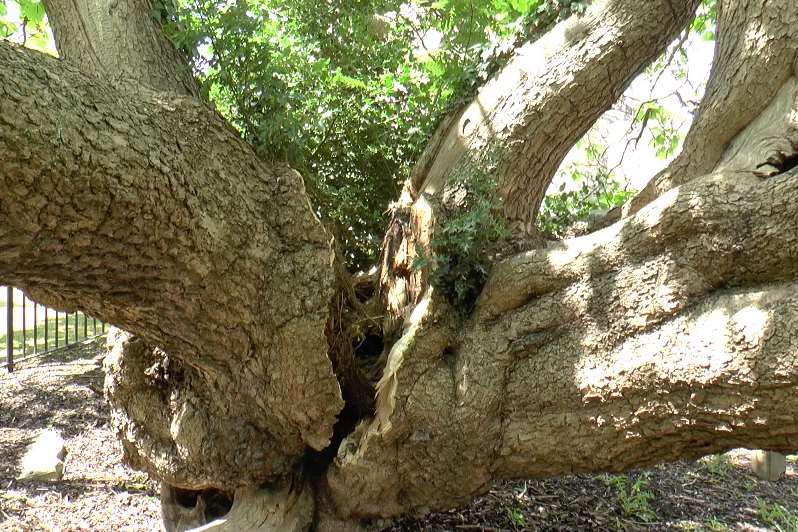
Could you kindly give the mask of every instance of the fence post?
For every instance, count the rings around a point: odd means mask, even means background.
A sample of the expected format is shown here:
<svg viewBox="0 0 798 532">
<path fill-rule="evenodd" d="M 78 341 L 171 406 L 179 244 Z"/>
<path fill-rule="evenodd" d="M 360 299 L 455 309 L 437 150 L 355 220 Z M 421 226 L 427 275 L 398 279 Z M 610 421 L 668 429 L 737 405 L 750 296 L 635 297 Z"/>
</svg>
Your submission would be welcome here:
<svg viewBox="0 0 798 532">
<path fill-rule="evenodd" d="M 48 351 L 48 335 L 49 331 L 48 314 L 48 309 L 45 305 L 44 310 L 44 352 Z"/>
<path fill-rule="evenodd" d="M 33 319 L 33 350 L 35 355 L 38 351 L 38 332 L 37 325 L 38 321 L 37 310 L 38 305 L 34 300 Z"/>
<path fill-rule="evenodd" d="M 7 332 L 7 363 L 6 365 L 9 372 L 13 372 L 14 332 L 13 305 L 13 287 L 9 286 L 7 288 L 7 305 L 6 310 Z"/>
<path fill-rule="evenodd" d="M 26 344 L 27 340 L 26 333 L 26 298 L 23 292 L 22 303 L 22 357 L 24 358 L 26 355 Z"/>
</svg>

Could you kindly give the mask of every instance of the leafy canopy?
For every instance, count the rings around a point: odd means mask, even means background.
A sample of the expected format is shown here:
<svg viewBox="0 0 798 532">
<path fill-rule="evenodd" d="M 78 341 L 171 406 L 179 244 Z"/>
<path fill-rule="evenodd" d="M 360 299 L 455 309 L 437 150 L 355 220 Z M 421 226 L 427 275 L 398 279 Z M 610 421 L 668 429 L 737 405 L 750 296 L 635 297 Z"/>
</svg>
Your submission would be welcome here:
<svg viewBox="0 0 798 532">
<path fill-rule="evenodd" d="M 40 0 L 0 0 L 0 39 L 14 40 L 34 49 L 49 52 L 50 48 L 51 35 L 49 27 L 46 22 L 44 7 Z"/>
<path fill-rule="evenodd" d="M 472 93 L 522 39 L 539 27 L 584 8 L 584 2 L 531 0 L 442 0 L 416 3 L 387 0 L 331 0 L 319 2 L 279 0 L 180 0 L 178 5 L 162 0 L 157 12 L 172 39 L 188 55 L 207 95 L 263 157 L 287 162 L 302 172 L 317 214 L 334 230 L 351 269 L 366 268 L 375 262 L 387 219 L 386 206 L 397 198 L 402 184 L 442 116 Z"/>
</svg>

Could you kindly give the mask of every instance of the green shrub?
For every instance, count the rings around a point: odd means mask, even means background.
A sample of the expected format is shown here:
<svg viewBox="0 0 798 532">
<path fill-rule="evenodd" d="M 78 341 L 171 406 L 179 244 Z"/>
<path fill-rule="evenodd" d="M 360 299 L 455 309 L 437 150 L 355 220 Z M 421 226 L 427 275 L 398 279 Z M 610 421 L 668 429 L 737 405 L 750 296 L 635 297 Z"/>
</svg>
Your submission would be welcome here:
<svg viewBox="0 0 798 532">
<path fill-rule="evenodd" d="M 507 234 L 506 225 L 501 212 L 501 204 L 490 160 L 495 160 L 495 154 L 486 157 L 485 162 L 460 164 L 449 176 L 443 192 L 442 204 L 438 210 L 439 215 L 430 244 L 430 249 L 418 249 L 414 269 L 430 267 L 432 284 L 444 293 L 456 307 L 466 313 L 470 311 L 487 278 L 491 248 Z"/>
</svg>

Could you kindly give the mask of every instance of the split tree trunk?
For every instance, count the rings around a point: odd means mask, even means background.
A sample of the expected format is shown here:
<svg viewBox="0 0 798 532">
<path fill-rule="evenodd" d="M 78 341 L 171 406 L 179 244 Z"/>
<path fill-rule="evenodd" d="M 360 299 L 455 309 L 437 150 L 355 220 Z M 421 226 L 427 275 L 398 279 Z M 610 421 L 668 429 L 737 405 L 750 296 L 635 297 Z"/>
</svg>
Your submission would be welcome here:
<svg viewBox="0 0 798 532">
<path fill-rule="evenodd" d="M 463 318 L 422 275 L 410 273 L 407 251 L 434 231 L 434 201 L 452 167 L 489 160 L 495 165 L 509 220 L 527 232 L 549 180 L 567 150 L 634 77 L 687 22 L 696 2 L 612 0 L 595 7 L 582 22 L 568 21 L 538 43 L 527 45 L 468 108 L 441 128 L 409 183 L 386 242 L 382 275 L 390 340 L 374 416 L 366 416 L 344 439 L 331 463 L 315 452 L 328 446 L 343 403 L 324 335 L 334 290 L 331 244 L 308 204 L 299 175 L 287 168 L 266 166 L 179 77 L 182 62 L 164 39 L 119 39 L 120 47 L 104 52 L 97 27 L 119 27 L 122 13 L 150 33 L 146 0 L 120 0 L 120 9 L 99 13 L 93 1 L 47 2 L 66 64 L 0 42 L 0 278 L 62 308 L 80 308 L 136 334 L 118 333 L 108 365 L 108 391 L 129 461 L 166 481 L 166 497 L 194 496 L 197 506 L 183 514 L 198 523 L 218 515 L 207 509 L 217 490 L 236 496 L 227 520 L 208 527 L 276 529 L 337 526 L 464 503 L 499 478 L 548 476 L 575 471 L 615 471 L 742 446 L 788 451 L 798 448 L 798 381 L 796 279 L 798 260 L 798 175 L 791 166 L 796 157 L 798 6 L 787 0 L 765 10 L 756 2 L 722 1 L 718 54 L 702 111 L 684 151 L 698 161 L 628 209 L 628 217 L 600 232 L 523 253 L 496 265 L 471 316 Z M 161 66 L 153 79 L 137 64 L 154 54 Z M 525 98 L 506 97 L 498 90 L 518 87 Z M 739 27 L 762 40 L 734 38 Z M 131 92 L 131 80 L 151 88 Z M 530 56 L 546 65 L 529 68 Z"/>
</svg>

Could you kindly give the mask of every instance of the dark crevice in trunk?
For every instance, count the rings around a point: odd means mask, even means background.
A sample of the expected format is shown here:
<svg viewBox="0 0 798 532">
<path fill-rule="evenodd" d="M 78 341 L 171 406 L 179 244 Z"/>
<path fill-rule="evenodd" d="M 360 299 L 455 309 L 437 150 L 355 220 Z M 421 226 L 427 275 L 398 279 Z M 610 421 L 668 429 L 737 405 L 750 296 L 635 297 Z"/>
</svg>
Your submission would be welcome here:
<svg viewBox="0 0 798 532">
<path fill-rule="evenodd" d="M 376 275 L 366 275 L 352 276 L 342 269 L 336 271 L 338 288 L 330 306 L 330 314 L 325 331 L 329 348 L 329 357 L 340 386 L 344 405 L 333 428 L 333 434 L 329 446 L 319 451 L 308 449 L 304 460 L 305 470 L 310 477 L 320 478 L 337 454 L 338 448 L 346 436 L 350 434 L 361 420 L 373 416 L 375 409 L 375 386 L 386 360 L 384 338 L 380 313 L 377 309 L 379 301 L 376 295 Z"/>
<path fill-rule="evenodd" d="M 781 173 L 785 173 L 798 167 L 798 151 L 797 151 L 789 155 L 785 156 L 779 168 Z"/>
<path fill-rule="evenodd" d="M 755 173 L 761 177 L 772 177 L 789 172 L 798 166 L 798 145 L 789 153 L 780 151 L 770 156 L 765 162 L 758 165 Z"/>
<path fill-rule="evenodd" d="M 169 532 L 187 530 L 213 521 L 224 517 L 232 507 L 234 498 L 232 493 L 211 488 L 202 490 L 189 490 L 176 487 L 163 483 L 161 487 L 161 503 L 164 527 Z"/>
<path fill-rule="evenodd" d="M 339 446 L 346 436 L 350 434 L 355 428 L 357 424 L 362 418 L 359 414 L 357 407 L 350 401 L 345 401 L 345 405 L 342 411 L 339 413 L 338 420 L 334 426 L 333 432 L 333 436 L 329 445 L 325 448 L 319 451 L 309 448 L 304 459 L 304 470 L 308 477 L 316 479 L 321 478 L 325 473 L 337 454 Z"/>
</svg>

